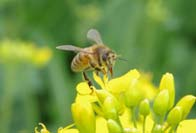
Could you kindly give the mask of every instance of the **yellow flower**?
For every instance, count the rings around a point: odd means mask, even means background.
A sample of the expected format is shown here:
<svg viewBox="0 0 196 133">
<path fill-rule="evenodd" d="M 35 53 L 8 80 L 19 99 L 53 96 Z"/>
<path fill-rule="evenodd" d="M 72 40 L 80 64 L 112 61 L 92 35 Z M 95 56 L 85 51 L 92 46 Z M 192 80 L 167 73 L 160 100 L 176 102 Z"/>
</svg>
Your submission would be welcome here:
<svg viewBox="0 0 196 133">
<path fill-rule="evenodd" d="M 133 69 L 128 72 L 120 77 L 115 78 L 108 81 L 108 79 L 105 75 L 103 80 L 98 76 L 94 73 L 93 74 L 94 80 L 100 85 L 102 89 L 105 89 L 112 93 L 112 94 L 116 96 L 121 93 L 126 91 L 128 89 L 133 85 L 137 83 L 137 87 L 144 96 L 145 97 L 149 99 L 153 99 L 156 93 L 157 93 L 157 89 L 151 82 L 151 76 L 148 74 L 141 74 L 135 69 Z"/>
<path fill-rule="evenodd" d="M 34 59 L 33 57 L 33 63 L 38 66 L 42 66 L 47 63 L 50 59 L 52 55 L 52 54 L 51 50 L 47 47 L 43 47 L 45 48 L 42 48 L 36 51 L 34 57 L 33 55 Z"/>
<path fill-rule="evenodd" d="M 191 109 L 195 102 L 195 96 L 189 95 L 185 96 L 179 101 L 175 107 L 173 107 L 174 103 L 175 92 L 174 83 L 174 79 L 172 74 L 167 73 L 162 77 L 159 88 L 159 94 L 157 91 L 156 87 L 152 84 L 151 79 L 148 74 L 140 73 L 135 69 L 130 71 L 124 75 L 120 77 L 109 80 L 105 74 L 102 78 L 93 73 L 94 79 L 100 87 L 100 89 L 93 87 L 93 93 L 86 82 L 82 82 L 77 85 L 76 89 L 78 93 L 76 97 L 75 101 L 72 105 L 72 112 L 74 123 L 77 129 L 68 127 L 58 129 L 58 133 L 109 133 L 118 132 L 130 133 L 153 132 L 165 132 L 163 133 L 173 132 L 177 131 L 177 133 L 186 132 L 192 133 L 196 130 L 193 125 L 196 124 L 196 120 L 184 120 L 189 113 Z M 42 126 L 43 130 L 39 132 L 36 127 L 35 133 L 50 133 L 43 124 Z M 150 103 L 153 103 L 153 110 L 152 108 Z"/>
<path fill-rule="evenodd" d="M 75 101 L 77 102 L 73 103 L 71 109 L 72 107 L 72 115 L 76 126 L 80 132 L 81 133 L 95 133 L 95 114 L 94 114 L 92 106 L 90 102 L 88 101 L 82 100 L 84 101 Z"/>
<path fill-rule="evenodd" d="M 0 63 L 8 64 L 9 63 L 26 63 L 33 64 L 39 67 L 45 65 L 51 59 L 52 55 L 52 51 L 47 47 L 39 48 L 35 46 L 37 45 L 31 42 L 19 41 L 13 40 L 9 40 L 7 39 L 0 42 L 0 53 L 1 61 Z"/>
<path fill-rule="evenodd" d="M 141 98 L 139 98 L 137 104 L 139 104 L 140 100 L 143 96 L 148 97 L 151 99 L 155 96 L 156 92 L 156 88 L 150 81 L 148 76 L 148 79 L 146 74 L 143 78 L 142 75 L 135 69 L 131 70 L 126 74 L 118 78 L 113 79 L 109 80 L 105 75 L 103 79 L 102 79 L 94 73 L 93 74 L 95 81 L 99 84 L 102 89 L 103 90 L 97 90 L 95 87 L 93 95 L 79 95 L 82 94 L 90 94 L 90 90 L 87 84 L 88 83 L 83 82 L 78 84 L 77 86 L 77 90 L 79 93 L 76 98 L 76 102 L 77 101 L 89 100 L 92 103 L 96 102 L 100 105 L 94 107 L 95 103 L 93 106 L 95 110 L 95 112 L 97 112 L 103 116 L 107 119 L 113 118 L 111 119 L 116 120 L 119 119 L 116 117 L 119 117 L 121 122 L 124 123 L 129 123 L 130 119 L 130 114 L 129 117 L 122 117 L 119 115 L 125 116 L 125 114 L 129 114 L 127 110 L 123 113 L 125 108 L 124 101 L 124 96 L 122 95 L 126 94 L 127 90 L 134 85 L 136 85 L 135 91 L 138 92 L 142 92 L 138 95 L 141 95 Z M 138 97 L 139 96 L 135 95 L 130 101 L 134 102 L 136 97 L 137 99 Z M 132 91 L 130 91 L 130 95 L 132 95 Z M 127 96 L 128 100 L 131 96 Z M 149 92 L 151 93 L 149 96 Z M 113 120 L 110 120 L 109 124 L 110 122 Z M 126 125 L 128 124 L 123 124 Z"/>
</svg>

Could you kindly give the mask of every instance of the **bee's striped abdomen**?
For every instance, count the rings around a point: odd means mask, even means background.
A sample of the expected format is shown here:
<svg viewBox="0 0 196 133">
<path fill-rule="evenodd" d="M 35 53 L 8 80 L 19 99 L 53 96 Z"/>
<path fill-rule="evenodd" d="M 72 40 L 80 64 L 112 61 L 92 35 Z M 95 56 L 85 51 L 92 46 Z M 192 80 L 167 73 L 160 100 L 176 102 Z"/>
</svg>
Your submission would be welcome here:
<svg viewBox="0 0 196 133">
<path fill-rule="evenodd" d="M 81 52 L 77 54 L 73 59 L 71 65 L 72 70 L 76 72 L 80 72 L 86 70 L 90 68 L 90 64 L 89 61 L 90 63 L 90 58 L 88 54 L 87 53 L 83 53 Z"/>
</svg>

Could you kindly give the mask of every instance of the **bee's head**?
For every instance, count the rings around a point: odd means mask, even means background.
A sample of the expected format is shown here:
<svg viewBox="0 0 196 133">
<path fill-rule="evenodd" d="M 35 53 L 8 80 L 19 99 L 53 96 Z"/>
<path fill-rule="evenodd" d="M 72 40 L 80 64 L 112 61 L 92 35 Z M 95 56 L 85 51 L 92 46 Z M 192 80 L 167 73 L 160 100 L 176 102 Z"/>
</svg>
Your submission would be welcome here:
<svg viewBox="0 0 196 133">
<path fill-rule="evenodd" d="M 112 77 L 113 73 L 113 67 L 115 63 L 115 61 L 117 57 L 116 53 L 112 51 L 108 51 L 106 52 L 102 55 L 102 59 L 105 64 L 111 75 Z"/>
</svg>

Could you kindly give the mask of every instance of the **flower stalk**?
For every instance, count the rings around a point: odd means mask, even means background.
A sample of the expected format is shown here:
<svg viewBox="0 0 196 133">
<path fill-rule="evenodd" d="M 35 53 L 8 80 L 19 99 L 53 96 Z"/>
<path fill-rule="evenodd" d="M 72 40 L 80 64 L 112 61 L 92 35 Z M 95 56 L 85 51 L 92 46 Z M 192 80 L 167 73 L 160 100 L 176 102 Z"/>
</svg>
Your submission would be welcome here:
<svg viewBox="0 0 196 133">
<path fill-rule="evenodd" d="M 137 128 L 137 119 L 136 112 L 137 114 L 136 109 L 136 107 L 132 107 L 131 109 L 132 115 L 132 119 L 134 127 Z"/>
</svg>

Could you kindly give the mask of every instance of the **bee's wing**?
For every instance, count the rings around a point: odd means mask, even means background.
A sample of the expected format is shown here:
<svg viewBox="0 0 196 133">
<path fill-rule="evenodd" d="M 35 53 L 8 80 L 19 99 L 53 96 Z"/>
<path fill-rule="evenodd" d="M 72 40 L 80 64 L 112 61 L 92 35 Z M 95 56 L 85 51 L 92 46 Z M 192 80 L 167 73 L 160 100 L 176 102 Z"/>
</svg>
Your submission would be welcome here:
<svg viewBox="0 0 196 133">
<path fill-rule="evenodd" d="M 57 46 L 56 49 L 68 51 L 80 52 L 84 52 L 83 48 L 78 47 L 71 45 L 59 45 L 61 46 Z"/>
<path fill-rule="evenodd" d="M 100 33 L 95 29 L 90 29 L 87 33 L 87 39 L 94 42 L 98 44 L 103 44 L 103 42 L 101 38 Z"/>
<path fill-rule="evenodd" d="M 78 52 L 82 52 L 90 54 L 94 54 L 91 52 L 89 52 L 83 48 L 78 47 L 71 45 L 59 45 L 61 46 L 57 46 L 56 49 L 60 50 L 71 51 Z"/>
</svg>

